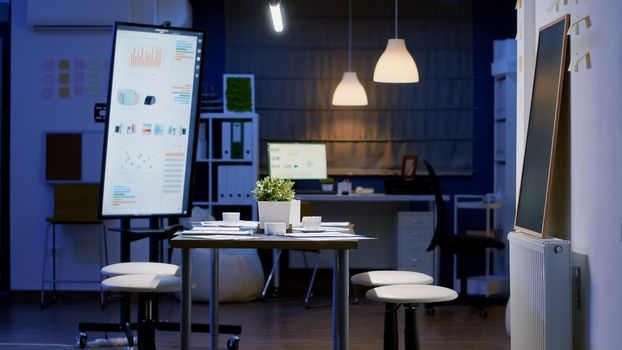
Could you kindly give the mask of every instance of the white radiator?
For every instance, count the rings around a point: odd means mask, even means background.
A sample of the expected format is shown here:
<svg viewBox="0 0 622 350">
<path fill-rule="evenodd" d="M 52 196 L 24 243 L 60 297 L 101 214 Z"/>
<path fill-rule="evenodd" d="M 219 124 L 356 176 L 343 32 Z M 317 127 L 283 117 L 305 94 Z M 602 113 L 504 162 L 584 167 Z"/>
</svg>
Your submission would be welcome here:
<svg viewBox="0 0 622 350">
<path fill-rule="evenodd" d="M 551 350 L 555 349 L 566 350 L 571 349 L 571 264 L 570 241 L 555 239 L 540 239 L 520 233 L 510 232 L 508 236 L 510 244 L 510 295 L 511 329 L 511 350 Z"/>
</svg>

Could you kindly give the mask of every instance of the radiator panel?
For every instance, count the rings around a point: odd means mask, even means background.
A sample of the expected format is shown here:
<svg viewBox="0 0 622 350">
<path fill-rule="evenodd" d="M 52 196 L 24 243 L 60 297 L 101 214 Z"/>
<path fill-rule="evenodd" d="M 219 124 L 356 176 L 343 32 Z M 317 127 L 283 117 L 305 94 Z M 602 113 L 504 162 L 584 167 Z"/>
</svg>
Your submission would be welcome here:
<svg viewBox="0 0 622 350">
<path fill-rule="evenodd" d="M 511 232 L 508 236 L 510 243 L 510 292 L 511 314 L 511 349 L 516 350 L 538 350 L 571 349 L 571 271 L 570 242 L 557 239 L 540 239 L 519 233 Z"/>
</svg>

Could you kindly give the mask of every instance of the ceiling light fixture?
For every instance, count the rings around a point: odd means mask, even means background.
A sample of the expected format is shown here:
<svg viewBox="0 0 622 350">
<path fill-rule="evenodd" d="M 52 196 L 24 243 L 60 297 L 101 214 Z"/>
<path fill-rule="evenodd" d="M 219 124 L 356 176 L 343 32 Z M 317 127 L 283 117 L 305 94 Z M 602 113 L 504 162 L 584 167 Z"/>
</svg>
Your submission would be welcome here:
<svg viewBox="0 0 622 350">
<path fill-rule="evenodd" d="M 336 106 L 364 106 L 368 105 L 367 95 L 364 88 L 358 79 L 356 72 L 353 72 L 351 67 L 352 55 L 351 49 L 352 43 L 351 4 L 351 0 L 349 0 L 349 11 L 348 34 L 349 32 L 348 41 L 348 71 L 344 73 L 342 79 L 335 90 L 332 100 L 332 104 Z"/>
<path fill-rule="evenodd" d="M 278 32 L 282 32 L 284 28 L 284 24 L 283 20 L 282 11 L 280 4 L 280 0 L 270 0 L 269 3 L 269 7 L 273 25 L 275 31 Z"/>
<path fill-rule="evenodd" d="M 413 58 L 407 50 L 404 39 L 398 39 L 398 2 L 395 0 L 395 39 L 389 39 L 385 50 L 379 59 L 375 67 L 373 79 L 375 82 L 390 83 L 415 83 L 419 81 L 419 75 L 417 66 Z"/>
</svg>

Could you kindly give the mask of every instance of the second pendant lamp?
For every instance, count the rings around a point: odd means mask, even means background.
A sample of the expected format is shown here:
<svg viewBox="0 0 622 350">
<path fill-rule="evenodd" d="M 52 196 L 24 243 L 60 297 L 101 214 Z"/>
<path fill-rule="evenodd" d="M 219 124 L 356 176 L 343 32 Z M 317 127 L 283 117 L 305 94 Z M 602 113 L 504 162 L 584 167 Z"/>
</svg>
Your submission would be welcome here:
<svg viewBox="0 0 622 350">
<path fill-rule="evenodd" d="M 417 66 L 413 58 L 407 50 L 404 39 L 399 39 L 397 27 L 398 9 L 398 2 L 395 0 L 395 39 L 389 39 L 386 48 L 376 64 L 373 79 L 375 82 L 390 83 L 415 83 L 419 81 L 419 75 Z"/>
<path fill-rule="evenodd" d="M 348 52 L 348 71 L 344 73 L 342 79 L 335 90 L 332 100 L 332 104 L 336 106 L 364 106 L 368 105 L 367 95 L 364 88 L 358 79 L 356 72 L 353 72 L 351 67 L 352 45 L 352 37 L 351 33 L 352 29 L 351 18 L 351 0 L 349 0 L 349 23 Z"/>
</svg>

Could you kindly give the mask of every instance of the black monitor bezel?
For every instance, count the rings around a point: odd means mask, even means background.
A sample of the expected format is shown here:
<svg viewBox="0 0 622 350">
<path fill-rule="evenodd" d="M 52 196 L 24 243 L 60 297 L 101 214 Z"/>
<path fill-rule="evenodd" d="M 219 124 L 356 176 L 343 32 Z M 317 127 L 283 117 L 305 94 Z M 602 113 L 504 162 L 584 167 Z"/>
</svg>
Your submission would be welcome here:
<svg viewBox="0 0 622 350">
<path fill-rule="evenodd" d="M 112 84 L 114 72 L 114 62 L 117 38 L 117 33 L 120 28 L 128 27 L 167 31 L 194 33 L 201 38 L 201 42 L 198 46 L 200 59 L 199 72 L 198 70 L 199 78 L 196 87 L 195 104 L 194 123 L 190 122 L 188 125 L 194 128 L 188 131 L 191 145 L 188 154 L 190 161 L 190 166 L 187 191 L 184 195 L 185 199 L 183 202 L 182 212 L 160 213 L 111 214 L 103 215 L 104 188 L 110 119 L 109 114 L 106 118 L 104 130 L 104 144 L 102 160 L 100 183 L 100 198 L 98 212 L 99 217 L 103 219 L 157 218 L 184 217 L 191 216 L 192 190 L 194 178 L 196 150 L 198 139 L 198 132 L 200 121 L 200 94 L 202 90 L 206 43 L 207 34 L 205 30 L 194 28 L 189 28 L 173 27 L 166 25 L 155 25 L 118 21 L 114 23 L 113 29 L 112 48 L 111 52 L 107 99 L 108 113 L 110 113 L 110 108 L 112 96 Z"/>
</svg>

